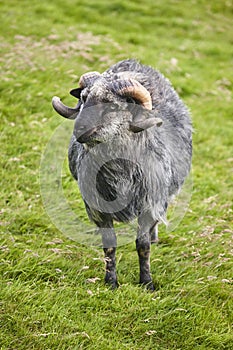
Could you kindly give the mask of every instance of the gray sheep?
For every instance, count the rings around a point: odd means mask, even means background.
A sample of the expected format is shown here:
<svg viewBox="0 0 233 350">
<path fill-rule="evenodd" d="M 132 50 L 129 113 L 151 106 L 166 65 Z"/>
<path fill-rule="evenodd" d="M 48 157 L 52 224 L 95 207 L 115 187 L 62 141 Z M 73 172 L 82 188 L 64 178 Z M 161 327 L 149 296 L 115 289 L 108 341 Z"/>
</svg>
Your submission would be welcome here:
<svg viewBox="0 0 233 350">
<path fill-rule="evenodd" d="M 162 222 L 166 223 L 166 211 L 171 200 L 179 191 L 190 170 L 192 154 L 192 128 L 189 112 L 172 87 L 169 81 L 159 72 L 134 60 L 129 59 L 117 63 L 101 74 L 97 72 L 86 73 L 80 78 L 79 87 L 71 91 L 71 94 L 80 100 L 75 108 L 66 107 L 57 96 L 53 98 L 52 103 L 55 110 L 64 117 L 70 119 L 75 119 L 74 129 L 69 148 L 69 164 L 72 175 L 77 180 L 90 220 L 96 224 L 101 234 L 106 264 L 105 282 L 109 284 L 114 290 L 118 285 L 116 271 L 116 262 L 115 257 L 117 242 L 112 221 L 128 222 L 137 217 L 138 227 L 136 246 L 139 258 L 140 272 L 140 283 L 147 286 L 148 290 L 155 290 L 150 273 L 150 244 L 157 241 L 158 224 Z"/>
</svg>

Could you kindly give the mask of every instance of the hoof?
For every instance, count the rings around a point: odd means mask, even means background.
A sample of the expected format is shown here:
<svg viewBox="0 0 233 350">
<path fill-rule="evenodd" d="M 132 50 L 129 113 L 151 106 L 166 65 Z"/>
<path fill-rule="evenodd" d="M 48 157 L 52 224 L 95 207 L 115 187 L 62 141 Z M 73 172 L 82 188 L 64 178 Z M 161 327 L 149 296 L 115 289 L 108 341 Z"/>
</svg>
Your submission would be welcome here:
<svg viewBox="0 0 233 350">
<path fill-rule="evenodd" d="M 116 279 L 110 278 L 105 277 L 105 283 L 113 290 L 117 289 L 119 286 L 118 281 Z"/>
<path fill-rule="evenodd" d="M 154 282 L 151 282 L 147 284 L 146 287 L 147 290 L 152 292 L 155 291 L 155 287 L 153 283 Z"/>
<path fill-rule="evenodd" d="M 155 291 L 155 287 L 152 281 L 148 281 L 150 282 L 144 282 L 142 283 L 140 282 L 141 285 L 146 287 L 147 290 L 152 292 Z"/>
</svg>

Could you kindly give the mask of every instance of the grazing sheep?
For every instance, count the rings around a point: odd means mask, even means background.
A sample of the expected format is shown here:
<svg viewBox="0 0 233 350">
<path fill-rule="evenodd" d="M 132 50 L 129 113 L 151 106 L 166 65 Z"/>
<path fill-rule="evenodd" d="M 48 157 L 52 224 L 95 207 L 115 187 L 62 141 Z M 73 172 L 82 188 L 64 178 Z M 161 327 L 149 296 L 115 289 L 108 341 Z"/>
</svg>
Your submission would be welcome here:
<svg viewBox="0 0 233 350">
<path fill-rule="evenodd" d="M 65 118 L 75 119 L 74 129 L 69 148 L 69 164 L 72 175 L 77 180 L 86 208 L 89 217 L 97 226 L 101 234 L 106 263 L 106 272 L 105 281 L 115 289 L 118 285 L 116 271 L 115 255 L 117 243 L 112 221 L 127 222 L 138 217 L 138 229 L 136 243 L 140 267 L 140 283 L 147 286 L 148 290 L 155 290 L 150 273 L 150 243 L 157 241 L 157 227 L 160 222 L 166 223 L 166 213 L 168 205 L 172 198 L 180 189 L 190 170 L 192 154 L 192 129 L 190 117 L 187 109 L 176 93 L 167 79 L 159 72 L 134 60 L 129 59 L 117 63 L 102 74 L 95 72 L 86 73 L 80 78 L 79 87 L 70 92 L 80 100 L 75 108 L 66 107 L 58 97 L 54 97 L 52 102 L 55 110 Z"/>
</svg>

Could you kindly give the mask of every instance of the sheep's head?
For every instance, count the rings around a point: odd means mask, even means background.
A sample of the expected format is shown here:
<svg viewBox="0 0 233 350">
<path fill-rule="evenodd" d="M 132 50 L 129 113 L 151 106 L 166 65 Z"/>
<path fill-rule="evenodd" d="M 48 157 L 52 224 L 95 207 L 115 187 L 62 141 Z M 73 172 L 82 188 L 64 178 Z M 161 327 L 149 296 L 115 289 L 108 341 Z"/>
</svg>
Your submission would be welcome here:
<svg viewBox="0 0 233 350">
<path fill-rule="evenodd" d="M 53 97 L 52 103 L 55 110 L 64 117 L 70 119 L 75 119 L 74 134 L 78 142 L 87 144 L 94 141 L 101 142 L 108 140 L 112 137 L 127 132 L 137 133 L 154 126 L 159 126 L 163 123 L 161 119 L 155 117 L 152 111 L 152 100 L 149 92 L 143 85 L 126 73 L 120 73 L 111 77 L 95 72 L 91 72 L 82 75 L 79 81 L 79 88 L 71 90 L 70 94 L 79 99 L 78 105 L 74 108 L 67 107 L 63 104 L 58 97 Z"/>
</svg>

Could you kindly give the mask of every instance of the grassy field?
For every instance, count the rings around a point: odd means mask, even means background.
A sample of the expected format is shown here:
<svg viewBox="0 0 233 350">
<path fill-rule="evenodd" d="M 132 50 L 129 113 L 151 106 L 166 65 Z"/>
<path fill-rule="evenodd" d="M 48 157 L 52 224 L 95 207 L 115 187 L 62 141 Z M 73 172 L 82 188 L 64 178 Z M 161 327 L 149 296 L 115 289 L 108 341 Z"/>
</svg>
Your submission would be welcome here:
<svg viewBox="0 0 233 350">
<path fill-rule="evenodd" d="M 0 230 L 0 350 L 51 349 L 99 349 L 212 350 L 233 348 L 233 229 L 232 192 L 233 132 L 232 89 L 232 36 L 232 1 L 224 0 L 115 1 L 31 0 L 0 0 L 1 23 L 0 34 L 1 91 L 0 102 L 1 157 Z M 191 111 L 194 125 L 193 188 L 189 209 L 180 225 L 172 233 L 161 226 L 160 243 L 152 248 L 152 273 L 157 286 L 156 292 L 150 294 L 138 285 L 138 262 L 133 242 L 118 249 L 118 273 L 120 288 L 112 293 L 103 283 L 104 263 L 101 249 L 93 248 L 70 239 L 53 225 L 42 204 L 39 173 L 41 157 L 54 132 L 62 121 L 52 110 L 51 97 L 58 94 L 66 104 L 73 105 L 75 101 L 67 92 L 76 85 L 80 75 L 89 70 L 103 71 L 116 61 L 133 57 L 160 70 L 169 78 Z M 65 163 L 62 175 L 63 186 L 71 203 L 85 217 L 82 203 Z"/>
</svg>

